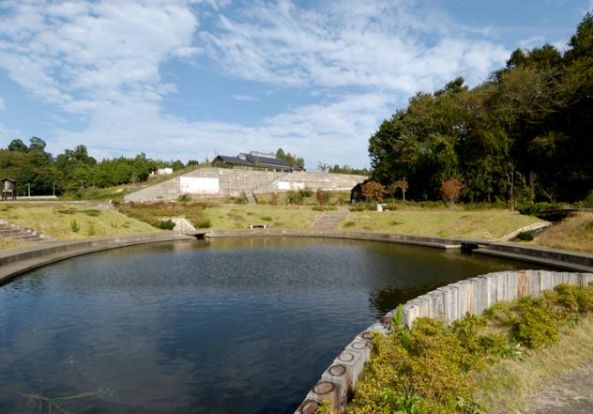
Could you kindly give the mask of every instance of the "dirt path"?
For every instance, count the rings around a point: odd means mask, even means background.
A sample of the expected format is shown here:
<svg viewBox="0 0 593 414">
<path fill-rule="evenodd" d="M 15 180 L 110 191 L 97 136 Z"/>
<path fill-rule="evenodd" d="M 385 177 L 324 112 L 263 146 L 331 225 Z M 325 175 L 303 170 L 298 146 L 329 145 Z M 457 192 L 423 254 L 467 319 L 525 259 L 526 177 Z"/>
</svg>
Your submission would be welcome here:
<svg viewBox="0 0 593 414">
<path fill-rule="evenodd" d="M 593 363 L 591 363 L 570 371 L 558 378 L 552 383 L 543 386 L 541 390 L 535 394 L 530 404 L 530 408 L 524 414 L 589 414 L 593 413 Z"/>
</svg>

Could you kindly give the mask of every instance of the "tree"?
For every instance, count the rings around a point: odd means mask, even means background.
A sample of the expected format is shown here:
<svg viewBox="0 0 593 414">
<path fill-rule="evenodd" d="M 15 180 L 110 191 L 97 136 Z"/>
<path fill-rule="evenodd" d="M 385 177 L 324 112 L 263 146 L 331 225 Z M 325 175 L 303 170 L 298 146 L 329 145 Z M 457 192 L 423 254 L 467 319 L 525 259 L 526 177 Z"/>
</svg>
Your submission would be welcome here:
<svg viewBox="0 0 593 414">
<path fill-rule="evenodd" d="M 326 204 L 329 200 L 329 196 L 328 192 L 325 191 L 320 188 L 318 188 L 316 192 L 316 199 L 319 205 L 322 206 Z"/>
<path fill-rule="evenodd" d="M 20 139 L 15 139 L 10 142 L 8 146 L 8 150 L 14 152 L 28 152 L 29 149 L 25 143 Z"/>
<path fill-rule="evenodd" d="M 379 183 L 375 181 L 370 181 L 362 185 L 362 195 L 367 201 L 380 203 L 383 201 L 386 190 L 384 186 Z"/>
<path fill-rule="evenodd" d="M 45 141 L 38 137 L 34 136 L 30 140 L 29 150 L 34 151 L 44 151 L 46 146 L 46 145 Z"/>
<path fill-rule="evenodd" d="M 329 164 L 322 161 L 319 161 L 317 165 L 317 170 L 324 173 L 329 171 L 331 167 Z"/>
<path fill-rule="evenodd" d="M 456 179 L 450 179 L 442 182 L 441 189 L 442 197 L 444 201 L 451 203 L 455 203 L 459 198 L 463 189 L 464 185 L 460 180 Z"/>
</svg>

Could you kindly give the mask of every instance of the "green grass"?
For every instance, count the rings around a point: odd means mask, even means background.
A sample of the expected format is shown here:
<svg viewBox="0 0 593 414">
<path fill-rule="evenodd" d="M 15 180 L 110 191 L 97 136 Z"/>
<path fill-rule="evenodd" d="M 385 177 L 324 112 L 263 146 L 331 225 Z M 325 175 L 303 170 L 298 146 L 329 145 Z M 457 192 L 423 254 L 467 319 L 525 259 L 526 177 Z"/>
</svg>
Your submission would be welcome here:
<svg viewBox="0 0 593 414">
<path fill-rule="evenodd" d="M 570 217 L 548 229 L 536 237 L 533 243 L 542 246 L 578 251 L 593 252 L 593 213 L 583 213 L 574 217 Z"/>
<path fill-rule="evenodd" d="M 471 238 L 489 240 L 495 240 L 524 226 L 540 221 L 542 221 L 534 217 L 521 215 L 508 210 L 496 209 L 472 210 L 465 210 L 461 208 L 414 208 L 392 211 L 377 212 L 373 211 L 362 211 L 350 212 L 343 221 L 341 225 L 344 229 L 377 232 L 391 232 L 411 235 L 445 237 Z"/>
<path fill-rule="evenodd" d="M 88 207 L 65 203 L 54 205 L 37 205 L 22 203 L 24 204 L 11 204 L 0 206 L 0 218 L 17 225 L 34 229 L 46 235 L 60 240 L 81 239 L 91 236 L 113 236 L 137 233 L 152 232 L 157 230 L 147 224 L 126 216 L 113 209 L 101 210 Z M 74 220 L 80 230 L 75 232 L 72 225 Z"/>
</svg>

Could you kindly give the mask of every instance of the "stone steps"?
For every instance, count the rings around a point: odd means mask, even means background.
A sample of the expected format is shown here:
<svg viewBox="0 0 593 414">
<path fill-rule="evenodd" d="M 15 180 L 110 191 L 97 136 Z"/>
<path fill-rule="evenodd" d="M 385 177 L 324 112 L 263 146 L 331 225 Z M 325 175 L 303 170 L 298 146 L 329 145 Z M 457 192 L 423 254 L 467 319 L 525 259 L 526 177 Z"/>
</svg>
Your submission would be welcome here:
<svg viewBox="0 0 593 414">
<path fill-rule="evenodd" d="M 41 233 L 32 229 L 22 227 L 15 224 L 9 223 L 3 220 L 0 220 L 0 238 L 8 239 L 13 240 L 22 240 L 34 242 L 50 240 L 50 239 Z"/>
</svg>

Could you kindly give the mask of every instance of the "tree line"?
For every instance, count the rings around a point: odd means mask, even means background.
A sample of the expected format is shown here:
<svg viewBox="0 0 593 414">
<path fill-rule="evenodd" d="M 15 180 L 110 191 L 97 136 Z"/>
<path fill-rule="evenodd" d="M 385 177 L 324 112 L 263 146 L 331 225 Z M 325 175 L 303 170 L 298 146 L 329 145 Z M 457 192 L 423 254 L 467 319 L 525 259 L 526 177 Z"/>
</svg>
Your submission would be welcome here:
<svg viewBox="0 0 593 414">
<path fill-rule="evenodd" d="M 79 145 L 72 149 L 68 149 L 55 157 L 45 150 L 47 144 L 40 138 L 32 136 L 28 146 L 20 139 L 12 140 L 7 148 L 0 148 L 0 178 L 9 177 L 17 180 L 17 195 L 26 195 L 30 188 L 31 195 L 40 195 L 61 194 L 76 191 L 80 188 L 91 187 L 107 187 L 138 182 L 147 180 L 151 172 L 159 168 L 169 167 L 178 170 L 199 163 L 191 160 L 186 164 L 179 160 L 171 161 L 153 160 L 148 158 L 142 153 L 132 158 L 122 157 L 98 161 L 88 154 L 87 148 L 83 145 Z"/>
<path fill-rule="evenodd" d="M 370 139 L 369 150 L 374 179 L 386 186 L 405 181 L 409 199 L 434 200 L 443 197 L 443 184 L 454 180 L 460 184 L 462 199 L 473 202 L 494 202 L 573 201 L 583 199 L 593 188 L 593 15 L 589 12 L 582 20 L 564 52 L 548 44 L 528 50 L 517 49 L 511 55 L 505 67 L 491 74 L 488 80 L 473 88 L 466 86 L 463 78 L 454 79 L 435 93 L 419 93 L 410 99 L 408 107 L 397 111 L 390 118 L 384 121 Z"/>
</svg>

